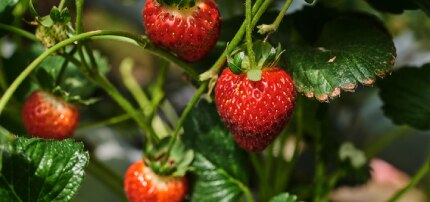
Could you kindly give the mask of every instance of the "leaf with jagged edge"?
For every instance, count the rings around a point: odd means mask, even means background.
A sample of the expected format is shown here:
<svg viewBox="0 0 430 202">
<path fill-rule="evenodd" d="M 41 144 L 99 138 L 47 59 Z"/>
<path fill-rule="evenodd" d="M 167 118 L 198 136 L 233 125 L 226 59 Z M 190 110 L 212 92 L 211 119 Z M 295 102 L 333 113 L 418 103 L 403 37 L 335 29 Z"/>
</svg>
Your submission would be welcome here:
<svg viewBox="0 0 430 202">
<path fill-rule="evenodd" d="M 88 153 L 84 151 L 83 144 L 70 139 L 60 141 L 56 140 L 47 140 L 35 138 L 30 139 L 26 138 L 18 138 L 13 141 L 9 147 L 0 147 L 1 151 L 0 182 L 0 201 L 70 201 L 77 192 L 83 180 L 84 174 L 84 169 L 88 163 L 89 157 Z"/>
<path fill-rule="evenodd" d="M 371 85 L 375 82 L 377 77 L 383 77 L 392 71 L 396 56 L 395 48 L 392 38 L 382 24 L 376 17 L 365 14 L 354 13 L 350 14 L 344 14 L 327 21 L 314 42 L 307 42 L 295 32 L 295 40 L 291 40 L 290 44 L 287 48 L 286 57 L 289 70 L 292 72 L 295 85 L 298 91 L 310 98 L 315 97 L 317 100 L 327 102 L 332 98 L 339 96 L 342 90 L 349 91 L 354 91 L 358 84 Z"/>
<path fill-rule="evenodd" d="M 227 202 L 234 202 L 239 200 L 243 191 L 241 187 L 247 182 L 248 176 L 248 171 L 246 161 L 246 154 L 235 142 L 227 127 L 223 124 L 213 104 L 209 104 L 205 101 L 201 101 L 198 105 L 193 108 L 190 113 L 184 124 L 184 142 L 187 147 L 194 150 L 195 156 L 192 166 L 193 173 L 195 178 L 194 185 L 191 191 L 191 201 L 204 202 L 220 201 Z"/>
<path fill-rule="evenodd" d="M 391 77 L 386 79 L 379 83 L 380 91 L 380 96 L 384 104 L 383 104 L 382 108 L 386 116 L 393 120 L 393 122 L 400 125 L 405 124 L 420 130 L 430 130 L 430 63 L 420 68 L 405 67 L 393 73 Z"/>
</svg>

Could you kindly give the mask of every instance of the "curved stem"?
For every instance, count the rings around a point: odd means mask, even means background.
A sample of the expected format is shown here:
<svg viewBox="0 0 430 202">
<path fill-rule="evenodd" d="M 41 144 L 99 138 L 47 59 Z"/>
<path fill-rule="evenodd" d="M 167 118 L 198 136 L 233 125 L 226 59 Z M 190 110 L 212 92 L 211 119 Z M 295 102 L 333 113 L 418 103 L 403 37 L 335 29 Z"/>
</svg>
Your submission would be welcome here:
<svg viewBox="0 0 430 202">
<path fill-rule="evenodd" d="M 268 25 L 265 24 L 258 26 L 259 30 L 258 32 L 261 34 L 271 33 L 276 31 L 278 28 L 287 11 L 291 4 L 292 4 L 293 0 L 286 0 L 286 1 L 283 7 L 279 13 L 275 20 L 272 24 Z"/>
<path fill-rule="evenodd" d="M 92 72 L 88 72 L 83 66 L 83 64 L 73 57 L 69 55 L 62 55 L 67 59 L 81 69 L 81 70 L 87 77 L 93 81 L 109 94 L 123 109 L 123 110 L 127 112 L 145 132 L 148 142 L 154 141 L 158 143 L 159 139 L 158 137 L 151 126 L 147 124 L 142 114 L 135 110 L 128 100 L 124 98 L 115 86 L 110 83 L 106 78 L 97 73 Z"/>
<path fill-rule="evenodd" d="M 116 124 L 131 119 L 131 115 L 126 113 L 127 114 L 124 114 L 116 116 L 103 120 L 93 123 L 88 123 L 80 124 L 80 127 L 79 125 L 78 130 L 85 130 L 99 127 L 104 126 Z M 137 108 L 136 110 L 138 110 Z"/>
<path fill-rule="evenodd" d="M 167 74 L 170 63 L 164 60 L 162 60 L 159 65 L 160 67 L 156 80 L 154 83 L 154 88 L 151 93 L 152 100 L 151 102 L 151 106 L 152 106 L 148 116 L 149 120 L 152 120 L 157 111 L 158 108 L 162 101 L 165 97 L 165 93 L 163 89 L 165 82 L 167 78 Z"/>
<path fill-rule="evenodd" d="M 169 156 L 175 142 L 184 122 L 191 110 L 200 98 L 201 96 L 205 91 L 208 86 L 208 82 L 204 82 L 198 89 L 197 91 L 188 103 L 185 108 L 181 115 L 179 120 L 176 126 L 172 136 L 169 142 L 168 149 L 162 160 L 162 166 L 165 165 L 168 160 Z"/>
<path fill-rule="evenodd" d="M 113 40 L 130 43 L 144 47 L 145 49 L 146 50 L 155 55 L 163 59 L 175 64 L 183 70 L 194 79 L 194 80 L 199 81 L 199 77 L 197 73 L 190 65 L 186 63 L 174 56 L 156 47 L 149 43 L 149 41 L 146 37 L 146 36 L 143 37 L 139 35 L 135 35 L 127 32 L 128 36 L 115 36 L 111 35 L 95 36 L 90 37 L 90 39 L 97 40 Z"/>
<path fill-rule="evenodd" d="M 126 58 L 121 62 L 119 70 L 122 78 L 123 83 L 137 102 L 141 110 L 143 110 L 145 115 L 148 116 L 151 109 L 151 105 L 147 95 L 146 94 L 141 88 L 139 84 L 135 79 L 133 76 L 133 74 L 132 70 L 134 65 L 134 61 L 130 58 Z"/>
<path fill-rule="evenodd" d="M 58 8 L 60 9 L 58 10 L 62 10 L 64 8 L 65 4 L 67 1 L 68 0 L 61 0 L 61 1 Z"/>
<path fill-rule="evenodd" d="M 400 199 L 401 195 L 402 196 L 419 182 L 430 170 L 430 158 L 427 158 L 427 159 L 418 171 L 413 177 L 409 183 L 403 188 L 393 195 L 388 201 L 389 202 L 394 202 Z"/>
<path fill-rule="evenodd" d="M 35 35 L 22 29 L 9 25 L 8 25 L 1 23 L 0 24 L 0 29 L 6 30 L 8 31 L 24 37 L 30 40 L 37 42 L 39 41 Z"/>
<path fill-rule="evenodd" d="M 200 81 L 204 81 L 212 78 L 216 75 L 217 75 L 219 71 L 224 63 L 226 59 L 227 50 L 232 50 L 239 45 L 240 41 L 241 42 L 246 30 L 246 24 L 244 23 L 243 22 L 241 26 L 227 47 L 211 68 L 207 71 L 200 75 Z M 272 1 L 273 0 L 258 0 L 255 4 L 252 9 L 253 16 L 252 23 L 252 27 L 256 27 L 255 26 L 262 15 L 265 12 Z"/>
<path fill-rule="evenodd" d="M 69 63 L 68 62 L 70 61 L 66 60 L 63 63 L 59 73 L 58 72 L 57 78 L 55 82 L 56 87 L 57 86 L 61 84 L 60 83 L 62 80 L 64 76 L 65 70 L 66 70 Z M 76 48 L 75 46 L 68 54 L 70 55 L 74 55 L 77 49 Z"/>
<path fill-rule="evenodd" d="M 239 185 L 242 190 L 247 201 L 248 202 L 254 202 L 254 199 L 251 192 L 250 192 L 249 188 L 241 183 Z"/>
<path fill-rule="evenodd" d="M 252 26 L 252 17 L 251 0 L 246 0 L 245 6 L 246 8 L 246 17 L 245 21 L 246 25 L 246 43 L 248 54 L 249 59 L 250 57 L 250 69 L 254 69 L 255 67 L 255 57 L 253 49 L 252 34 L 253 27 Z"/>
<path fill-rule="evenodd" d="M 129 33 L 128 32 L 118 31 L 98 30 L 96 31 L 92 31 L 80 34 L 67 39 L 59 43 L 48 49 L 38 57 L 29 64 L 26 68 L 14 81 L 9 87 L 3 95 L 0 100 L 0 115 L 15 91 L 24 80 L 40 63 L 50 55 L 60 49 L 77 41 L 79 41 L 96 36 L 102 36 L 106 35 L 129 38 L 132 39 L 145 48 L 145 49 L 154 54 L 160 56 L 169 61 L 176 63 L 179 60 L 172 55 L 161 50 L 149 43 L 149 41 L 146 37 Z M 188 69 L 183 69 L 188 73 L 195 73 L 189 75 L 193 76 L 194 75 L 197 79 L 197 74 L 188 65 Z M 184 67 L 182 64 L 180 67 Z"/>
</svg>

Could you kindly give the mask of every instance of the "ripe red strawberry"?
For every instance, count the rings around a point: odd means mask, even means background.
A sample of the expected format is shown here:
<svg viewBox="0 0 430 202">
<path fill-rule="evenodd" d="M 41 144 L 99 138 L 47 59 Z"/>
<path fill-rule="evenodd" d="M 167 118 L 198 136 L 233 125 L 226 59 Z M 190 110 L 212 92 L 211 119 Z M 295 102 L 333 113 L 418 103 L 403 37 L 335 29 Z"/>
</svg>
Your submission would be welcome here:
<svg viewBox="0 0 430 202">
<path fill-rule="evenodd" d="M 179 5 L 163 0 L 147 0 L 143 10 L 143 19 L 147 34 L 153 43 L 178 55 L 179 57 L 188 62 L 194 62 L 206 56 L 215 45 L 220 35 L 221 27 L 221 18 L 216 4 L 214 0 L 196 0 L 195 4 L 189 3 L 191 5 Z"/>
<path fill-rule="evenodd" d="M 259 70 L 262 76 L 257 79 L 249 80 L 249 74 L 237 72 L 235 75 L 228 67 L 223 71 L 218 80 L 215 90 L 215 102 L 220 116 L 232 133 L 234 138 L 241 147 L 249 151 L 260 151 L 267 147 L 283 129 L 291 116 L 295 102 L 295 92 L 292 78 L 283 70 L 275 66 L 279 56 L 270 54 L 281 54 L 280 46 L 278 50 L 273 49 L 267 58 L 268 54 L 256 55 L 260 56 L 264 55 L 264 57 L 256 57 L 265 66 Z M 229 65 L 242 64 L 242 62 L 235 57 L 235 64 L 229 62 Z M 268 51 L 272 50 L 266 47 Z M 244 54 L 240 53 L 242 58 Z M 262 45 L 267 46 L 267 44 Z"/>
<path fill-rule="evenodd" d="M 185 197 L 188 187 L 188 182 L 186 177 L 160 176 L 153 172 L 151 168 L 145 165 L 144 161 L 138 161 L 131 165 L 126 172 L 124 182 L 125 192 L 129 201 L 134 202 L 181 202 Z"/>
<path fill-rule="evenodd" d="M 54 95 L 45 91 L 37 90 L 31 94 L 31 96 L 27 98 L 22 111 L 22 121 L 29 135 L 36 137 L 52 139 L 64 139 L 69 137 L 72 135 L 78 124 L 79 114 L 77 108 L 73 105 Z"/>
</svg>

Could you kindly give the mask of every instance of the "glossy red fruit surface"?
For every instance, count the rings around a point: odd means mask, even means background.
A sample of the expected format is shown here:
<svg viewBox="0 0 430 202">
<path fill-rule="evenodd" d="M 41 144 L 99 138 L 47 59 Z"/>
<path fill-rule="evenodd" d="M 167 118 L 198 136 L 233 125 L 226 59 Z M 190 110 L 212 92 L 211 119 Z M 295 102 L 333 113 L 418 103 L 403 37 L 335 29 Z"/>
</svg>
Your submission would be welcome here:
<svg viewBox="0 0 430 202">
<path fill-rule="evenodd" d="M 262 78 L 258 81 L 253 81 L 249 80 L 246 74 L 237 75 L 232 73 L 230 69 L 226 68 L 222 73 L 217 82 L 215 90 L 215 102 L 220 116 L 232 133 L 234 138 L 239 145 L 246 150 L 251 151 L 260 151 L 267 147 L 283 129 L 291 116 L 295 103 L 295 93 L 293 81 L 289 75 L 282 69 L 276 67 L 262 70 Z"/>
<path fill-rule="evenodd" d="M 28 134 L 34 137 L 53 139 L 64 139 L 72 136 L 79 122 L 79 113 L 77 108 L 73 105 L 64 101 L 63 99 L 55 96 L 48 92 L 37 90 L 28 97 L 24 105 L 22 112 L 22 120 Z"/>
<path fill-rule="evenodd" d="M 147 0 L 143 10 L 143 19 L 146 32 L 148 36 L 154 44 L 170 51 L 176 54 L 185 61 L 190 62 L 194 62 L 203 58 L 213 49 L 220 35 L 221 29 L 221 18 L 216 4 L 214 0 L 197 0 L 194 7 L 179 9 L 178 7 L 172 6 L 161 5 L 155 0 Z"/>
<path fill-rule="evenodd" d="M 188 187 L 188 183 L 186 177 L 160 176 L 153 172 L 150 167 L 146 166 L 143 161 L 139 161 L 132 164 L 128 169 L 125 175 L 124 184 L 125 192 L 129 201 L 134 202 L 180 202 L 184 200 Z"/>
</svg>

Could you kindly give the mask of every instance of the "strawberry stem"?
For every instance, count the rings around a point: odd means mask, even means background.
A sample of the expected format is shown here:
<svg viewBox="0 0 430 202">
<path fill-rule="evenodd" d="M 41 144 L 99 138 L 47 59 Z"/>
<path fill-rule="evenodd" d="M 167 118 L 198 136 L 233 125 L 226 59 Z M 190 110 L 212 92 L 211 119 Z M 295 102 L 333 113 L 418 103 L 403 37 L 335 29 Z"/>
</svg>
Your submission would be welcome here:
<svg viewBox="0 0 430 202">
<path fill-rule="evenodd" d="M 231 41 L 228 46 L 210 69 L 199 76 L 201 82 L 212 78 L 217 75 L 219 71 L 223 66 L 226 60 L 227 50 L 232 50 L 239 45 L 239 44 L 242 40 L 244 33 L 245 35 L 246 23 L 244 22 L 239 29 Z M 257 0 L 252 9 L 253 16 L 252 23 L 252 27 L 254 27 L 264 12 L 265 12 L 272 1 L 273 0 Z"/>
<path fill-rule="evenodd" d="M 69 55 L 65 54 L 63 56 L 76 65 L 87 77 L 93 81 L 108 93 L 125 111 L 131 115 L 131 116 L 144 131 L 148 135 L 147 138 L 149 142 L 154 141 L 159 143 L 159 138 L 155 133 L 152 127 L 146 123 L 143 117 L 139 112 L 135 110 L 128 100 L 124 98 L 118 90 L 104 77 L 97 73 L 91 72 L 86 71 L 83 64 L 85 61 L 80 62 L 75 58 Z"/>
<path fill-rule="evenodd" d="M 256 68 L 255 61 L 255 55 L 253 50 L 252 33 L 253 28 L 252 23 L 252 17 L 251 0 L 246 0 L 245 6 L 246 8 L 246 17 L 245 21 L 246 25 L 246 42 L 248 54 L 247 54 L 249 58 L 250 64 L 250 69 L 252 69 Z"/>
<path fill-rule="evenodd" d="M 82 24 L 83 10 L 84 0 L 76 0 L 76 25 L 75 23 L 76 30 L 76 34 L 81 34 L 83 31 L 83 22 Z"/>
<path fill-rule="evenodd" d="M 61 1 L 58 8 L 59 8 L 60 11 L 64 8 L 65 4 L 67 1 L 68 0 L 61 0 Z"/>
<path fill-rule="evenodd" d="M 248 79 L 252 81 L 260 81 L 262 77 L 262 70 L 256 69 L 252 69 L 248 71 L 247 74 Z"/>
<path fill-rule="evenodd" d="M 68 60 L 64 60 L 64 61 L 60 69 L 60 71 L 57 76 L 54 87 L 60 85 L 60 83 L 62 80 L 66 69 L 69 63 L 69 61 Z M 76 52 L 76 48 L 74 48 L 67 54 L 72 55 Z"/>
<path fill-rule="evenodd" d="M 144 113 L 147 117 L 149 112 L 150 102 L 148 97 L 146 94 L 141 88 L 139 84 L 135 79 L 133 76 L 132 68 L 133 70 L 134 63 L 133 59 L 129 58 L 125 58 L 121 63 L 119 67 L 119 71 L 121 75 L 124 86 L 127 88 L 136 101 L 140 108 Z"/>
<path fill-rule="evenodd" d="M 258 33 L 263 34 L 269 34 L 276 31 L 278 28 L 287 11 L 291 4 L 292 4 L 293 0 L 286 0 L 286 2 L 273 23 L 269 25 L 265 24 L 264 24 L 257 26 L 258 30 L 259 28 Z"/>
<path fill-rule="evenodd" d="M 183 112 L 182 113 L 173 133 L 168 146 L 168 149 L 161 162 L 161 167 L 164 167 L 169 159 L 170 153 L 177 139 L 179 133 L 187 117 L 191 110 L 194 106 L 199 100 L 202 95 L 205 91 L 208 86 L 209 81 L 208 83 L 207 81 L 200 85 L 200 86 L 197 91 L 191 99 L 187 104 Z"/>
<path fill-rule="evenodd" d="M 26 38 L 35 42 L 39 42 L 39 39 L 33 34 L 29 32 L 22 29 L 18 28 L 14 26 L 9 25 L 1 23 L 0 24 L 0 30 L 5 30 L 21 36 Z"/>
<path fill-rule="evenodd" d="M 170 127 L 164 122 L 162 120 L 158 115 L 154 117 L 157 108 L 159 104 L 164 97 L 164 93 L 161 87 L 157 87 L 151 97 L 154 99 L 150 100 L 147 95 L 133 76 L 132 69 L 134 65 L 134 61 L 130 58 L 125 58 L 120 66 L 120 71 L 123 83 L 132 95 L 138 104 L 146 119 L 150 124 L 155 122 L 158 127 L 153 126 L 154 130 L 155 130 L 156 134 L 165 134 L 170 132 Z M 159 74 L 159 77 L 166 77 L 163 74 Z M 167 64 L 169 63 L 165 62 L 166 65 L 163 65 L 165 70 Z"/>
<path fill-rule="evenodd" d="M 197 79 L 197 75 L 195 71 L 188 65 L 178 59 L 174 56 L 150 44 L 148 39 L 139 35 L 132 34 L 127 32 L 119 31 L 100 30 L 96 30 L 76 35 L 58 43 L 45 51 L 29 64 L 12 83 L 0 99 L 0 114 L 1 114 L 9 100 L 10 100 L 13 94 L 16 90 L 21 84 L 30 74 L 33 70 L 37 68 L 39 64 L 53 53 L 62 48 L 66 46 L 74 43 L 78 41 L 89 39 L 107 39 L 100 36 L 109 36 L 109 39 L 114 40 L 125 41 L 130 42 L 130 40 L 123 40 L 126 39 L 130 39 L 139 45 L 143 47 L 148 51 L 155 55 L 159 56 L 167 60 L 176 64 L 184 70 L 191 76 L 195 79 Z"/>
<path fill-rule="evenodd" d="M 430 157 L 427 157 L 427 159 L 418 171 L 413 177 L 407 185 L 399 191 L 394 194 L 389 200 L 386 201 L 390 202 L 394 202 L 401 198 L 401 197 L 418 183 L 421 179 L 425 177 L 428 172 L 430 172 Z"/>
</svg>

